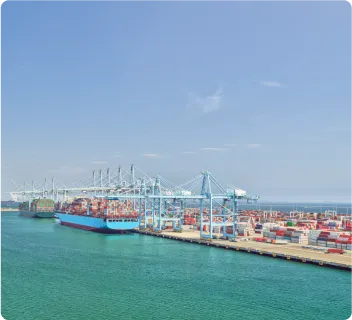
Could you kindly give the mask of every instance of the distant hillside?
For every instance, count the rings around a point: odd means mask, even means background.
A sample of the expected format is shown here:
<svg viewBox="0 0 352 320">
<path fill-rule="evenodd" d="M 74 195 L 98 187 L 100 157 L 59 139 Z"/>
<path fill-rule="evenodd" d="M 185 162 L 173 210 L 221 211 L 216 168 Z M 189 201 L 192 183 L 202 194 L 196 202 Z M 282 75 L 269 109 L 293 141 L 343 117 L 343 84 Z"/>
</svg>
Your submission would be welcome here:
<svg viewBox="0 0 352 320">
<path fill-rule="evenodd" d="M 18 202 L 13 201 L 9 200 L 10 201 L 1 201 L 1 208 L 18 208 L 18 207 L 20 203 Z"/>
</svg>

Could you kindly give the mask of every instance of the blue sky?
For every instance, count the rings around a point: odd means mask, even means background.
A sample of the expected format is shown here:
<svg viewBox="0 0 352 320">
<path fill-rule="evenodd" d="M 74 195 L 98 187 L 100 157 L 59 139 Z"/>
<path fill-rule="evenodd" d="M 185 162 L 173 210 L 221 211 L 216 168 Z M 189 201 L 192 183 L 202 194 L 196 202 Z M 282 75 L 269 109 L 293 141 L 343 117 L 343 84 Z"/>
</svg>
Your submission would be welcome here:
<svg viewBox="0 0 352 320">
<path fill-rule="evenodd" d="M 351 192 L 351 77 L 351 8 L 347 2 L 150 2 L 5 2 L 2 7 L 2 196 L 7 198 L 5 191 L 12 191 L 11 178 L 18 183 L 35 180 L 39 183 L 54 176 L 68 185 L 90 174 L 93 169 L 122 166 L 133 163 L 151 175 L 158 173 L 179 184 L 198 174 L 202 170 L 207 169 L 227 181 L 270 200 L 349 200 Z"/>
</svg>

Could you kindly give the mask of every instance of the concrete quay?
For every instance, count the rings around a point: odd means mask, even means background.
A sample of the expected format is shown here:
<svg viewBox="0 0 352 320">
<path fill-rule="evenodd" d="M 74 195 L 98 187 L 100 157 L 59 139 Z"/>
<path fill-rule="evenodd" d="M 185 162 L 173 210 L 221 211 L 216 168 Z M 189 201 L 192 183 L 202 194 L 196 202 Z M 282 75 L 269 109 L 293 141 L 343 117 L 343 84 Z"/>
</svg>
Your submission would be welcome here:
<svg viewBox="0 0 352 320">
<path fill-rule="evenodd" d="M 137 233 L 159 237 L 212 247 L 216 247 L 228 250 L 232 250 L 261 255 L 269 257 L 293 261 L 302 263 L 313 264 L 318 266 L 335 268 L 352 272 L 352 265 L 351 252 L 346 252 L 343 254 L 326 254 L 326 253 L 305 248 L 302 248 L 302 244 L 290 243 L 286 245 L 257 242 L 249 240 L 247 241 L 243 241 L 231 242 L 227 240 L 213 239 L 210 241 L 200 239 L 200 232 L 192 230 L 185 230 L 181 233 L 169 231 L 164 231 L 160 233 L 156 232 L 141 230 L 135 230 Z"/>
</svg>

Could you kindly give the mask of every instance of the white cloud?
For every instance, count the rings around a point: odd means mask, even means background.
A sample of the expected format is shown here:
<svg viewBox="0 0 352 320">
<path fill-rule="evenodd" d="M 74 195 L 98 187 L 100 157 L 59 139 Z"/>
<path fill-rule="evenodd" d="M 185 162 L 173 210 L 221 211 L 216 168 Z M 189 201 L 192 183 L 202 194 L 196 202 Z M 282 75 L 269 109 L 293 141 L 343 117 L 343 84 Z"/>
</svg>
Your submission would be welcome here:
<svg viewBox="0 0 352 320">
<path fill-rule="evenodd" d="M 216 148 L 209 147 L 205 148 L 201 148 L 201 150 L 210 151 L 223 151 L 228 149 L 224 148 Z"/>
<path fill-rule="evenodd" d="M 196 154 L 196 152 L 192 151 L 187 151 L 183 152 L 180 153 L 184 154 Z"/>
<path fill-rule="evenodd" d="M 154 158 L 159 157 L 159 155 L 154 153 L 146 153 L 141 155 L 144 157 Z"/>
<path fill-rule="evenodd" d="M 216 111 L 220 109 L 223 98 L 223 92 L 222 88 L 220 88 L 216 90 L 214 94 L 208 96 L 202 97 L 198 95 L 190 94 L 189 95 L 188 102 L 188 106 L 198 108 L 200 108 L 205 114 Z"/>
<path fill-rule="evenodd" d="M 246 147 L 251 148 L 260 148 L 260 144 L 248 144 L 248 146 Z"/>
<path fill-rule="evenodd" d="M 93 161 L 92 164 L 106 164 L 109 162 L 105 161 Z"/>
<path fill-rule="evenodd" d="M 264 81 L 260 82 L 260 84 L 268 87 L 283 87 L 284 85 L 278 82 L 272 81 Z"/>
<path fill-rule="evenodd" d="M 224 144 L 224 146 L 231 147 L 233 147 L 237 145 L 235 144 Z"/>
</svg>

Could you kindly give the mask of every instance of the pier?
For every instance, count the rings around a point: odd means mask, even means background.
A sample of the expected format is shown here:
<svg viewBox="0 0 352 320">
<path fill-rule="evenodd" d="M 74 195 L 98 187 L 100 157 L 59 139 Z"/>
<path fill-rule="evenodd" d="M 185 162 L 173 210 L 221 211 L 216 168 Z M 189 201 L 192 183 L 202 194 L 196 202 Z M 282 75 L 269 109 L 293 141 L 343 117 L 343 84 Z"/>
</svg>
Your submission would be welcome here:
<svg viewBox="0 0 352 320">
<path fill-rule="evenodd" d="M 17 212 L 20 210 L 17 208 L 12 208 L 2 207 L 1 209 L 2 213 L 3 211 L 6 212 Z"/>
<path fill-rule="evenodd" d="M 135 230 L 136 233 L 168 239 L 212 247 L 216 247 L 221 249 L 238 251 L 252 254 L 256 254 L 278 259 L 282 259 L 297 262 L 316 265 L 322 267 L 328 267 L 352 272 L 352 266 L 351 255 L 349 252 L 342 255 L 336 254 L 328 254 L 321 252 L 303 248 L 298 244 L 282 245 L 249 241 L 245 241 L 231 242 L 227 240 L 213 239 L 211 241 L 204 239 L 200 239 L 200 232 L 188 232 L 186 231 L 182 233 L 174 232 L 157 232 L 141 230 Z"/>
</svg>

